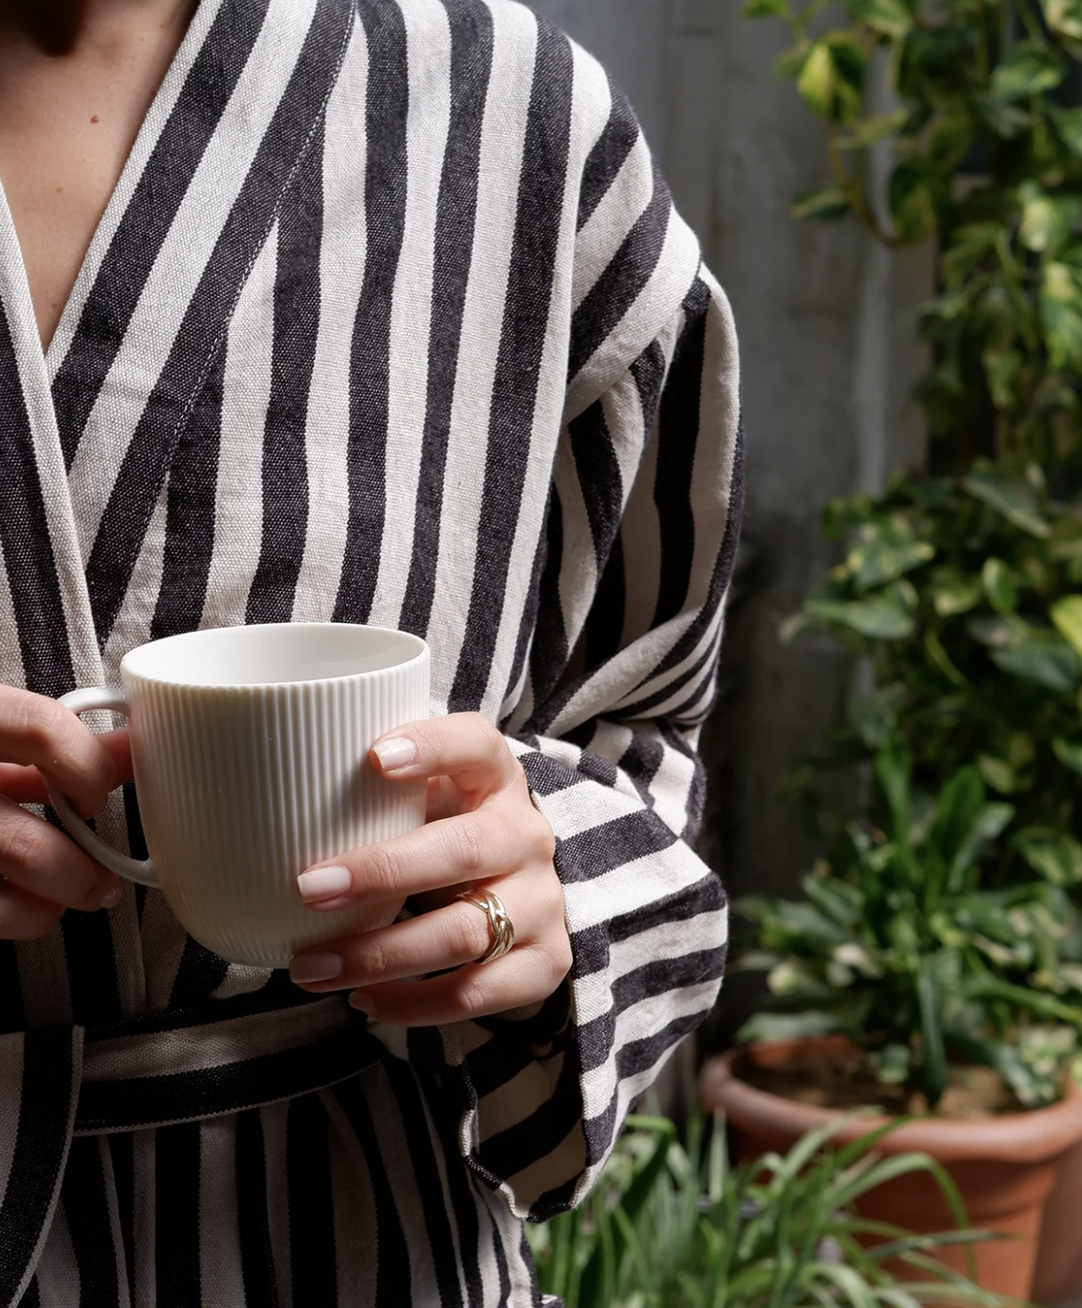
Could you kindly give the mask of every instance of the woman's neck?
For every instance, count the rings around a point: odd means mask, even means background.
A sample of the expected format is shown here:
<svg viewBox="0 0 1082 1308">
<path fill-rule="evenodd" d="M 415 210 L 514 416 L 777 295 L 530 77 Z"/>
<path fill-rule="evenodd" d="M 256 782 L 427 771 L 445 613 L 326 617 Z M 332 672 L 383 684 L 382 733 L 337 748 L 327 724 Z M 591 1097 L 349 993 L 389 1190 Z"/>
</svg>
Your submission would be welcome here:
<svg viewBox="0 0 1082 1308">
<path fill-rule="evenodd" d="M 172 26 L 183 13 L 187 15 L 194 6 L 191 0 L 0 0 L 0 40 L 6 37 L 29 42 L 45 54 L 59 57 L 73 54 L 85 42 L 120 34 L 133 25 L 145 29 L 151 25 Z"/>
</svg>

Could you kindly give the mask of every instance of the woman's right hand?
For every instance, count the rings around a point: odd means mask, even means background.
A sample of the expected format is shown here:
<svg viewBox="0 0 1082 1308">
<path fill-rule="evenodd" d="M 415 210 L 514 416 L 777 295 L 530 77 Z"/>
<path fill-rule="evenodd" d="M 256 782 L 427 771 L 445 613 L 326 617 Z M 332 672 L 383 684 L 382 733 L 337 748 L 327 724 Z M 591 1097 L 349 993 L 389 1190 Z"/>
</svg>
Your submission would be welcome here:
<svg viewBox="0 0 1082 1308">
<path fill-rule="evenodd" d="M 112 907 L 121 898 L 118 878 L 92 859 L 58 829 L 19 806 L 26 803 L 49 803 L 42 774 L 48 775 L 85 818 L 93 817 L 104 808 L 109 792 L 132 775 L 127 730 L 95 737 L 74 713 L 49 698 L 7 686 L 0 688 L 0 939 L 35 940 L 50 932 L 66 908 L 88 911 Z"/>
</svg>

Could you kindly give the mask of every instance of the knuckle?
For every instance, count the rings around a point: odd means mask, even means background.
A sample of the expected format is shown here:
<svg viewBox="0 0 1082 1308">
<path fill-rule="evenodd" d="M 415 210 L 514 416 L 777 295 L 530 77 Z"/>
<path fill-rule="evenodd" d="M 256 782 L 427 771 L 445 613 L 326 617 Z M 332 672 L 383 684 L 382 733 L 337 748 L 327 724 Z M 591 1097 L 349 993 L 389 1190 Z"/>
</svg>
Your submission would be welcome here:
<svg viewBox="0 0 1082 1308">
<path fill-rule="evenodd" d="M 27 693 L 19 697 L 12 709 L 13 727 L 29 747 L 36 752 L 48 753 L 53 751 L 60 740 L 66 735 L 67 721 L 65 713 L 56 702 L 45 697 Z"/>
<path fill-rule="evenodd" d="M 491 748 L 505 746 L 504 738 L 490 718 L 480 713 L 474 713 L 472 717 L 473 725 L 481 743 Z"/>
<path fill-rule="evenodd" d="M 548 951 L 549 974 L 554 986 L 560 983 L 570 972 L 573 965 L 573 954 L 570 939 L 565 937 L 552 950 Z"/>
<path fill-rule="evenodd" d="M 26 820 L 22 815 L 0 822 L 0 867 L 4 866 L 30 872 L 44 868 L 48 864 L 51 842 L 49 828 L 37 819 Z"/>
<path fill-rule="evenodd" d="M 546 880 L 546 889 L 544 893 L 544 904 L 550 916 L 563 927 L 566 915 L 566 904 L 563 886 L 556 876 L 550 875 Z"/>
<path fill-rule="evenodd" d="M 483 824 L 472 815 L 462 815 L 458 821 L 453 824 L 454 840 L 453 856 L 455 864 L 466 874 L 466 879 L 471 879 L 480 875 L 486 866 L 488 849 L 488 842 Z"/>
<path fill-rule="evenodd" d="M 468 960 L 480 957 L 489 946 L 489 929 L 486 918 L 473 905 L 464 905 L 462 913 L 456 915 L 453 926 L 449 928 L 449 937 L 447 943 L 448 956 Z"/>
<path fill-rule="evenodd" d="M 480 714 L 475 714 L 475 729 L 479 755 L 483 757 L 496 759 L 509 752 L 506 740 L 495 724 L 488 718 Z"/>
<path fill-rule="evenodd" d="M 548 864 L 553 862 L 555 854 L 555 835 L 548 821 L 539 813 L 531 809 L 534 818 L 529 822 L 527 830 L 529 843 L 531 849 L 538 861 Z"/>
<path fill-rule="evenodd" d="M 442 719 L 435 719 L 418 724 L 409 731 L 421 756 L 427 760 L 438 760 L 447 752 L 447 733 Z"/>
<path fill-rule="evenodd" d="M 462 980 L 454 996 L 452 1004 L 455 1014 L 460 1020 L 467 1020 L 483 1015 L 486 1005 L 485 989 L 477 978 L 467 977 Z"/>
<path fill-rule="evenodd" d="M 378 935 L 373 935 L 364 941 L 363 971 L 366 978 L 377 981 L 387 976 L 391 968 L 391 959 L 385 941 L 380 939 Z"/>
<path fill-rule="evenodd" d="M 381 897 L 393 897 L 402 879 L 402 871 L 399 859 L 393 848 L 387 845 L 376 845 L 365 851 L 364 865 L 356 879 L 365 887 Z"/>
</svg>

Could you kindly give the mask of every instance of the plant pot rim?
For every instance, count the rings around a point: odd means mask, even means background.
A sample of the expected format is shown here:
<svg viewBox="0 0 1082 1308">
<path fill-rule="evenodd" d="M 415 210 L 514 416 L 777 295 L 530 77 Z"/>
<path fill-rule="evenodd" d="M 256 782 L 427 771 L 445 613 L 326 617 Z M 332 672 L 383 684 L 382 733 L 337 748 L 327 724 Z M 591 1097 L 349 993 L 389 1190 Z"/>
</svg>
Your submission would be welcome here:
<svg viewBox="0 0 1082 1308">
<path fill-rule="evenodd" d="M 1082 1092 L 1072 1079 L 1063 1099 L 1052 1106 L 977 1120 L 927 1117 L 907 1121 L 880 1141 L 876 1149 L 885 1154 L 924 1152 L 945 1163 L 975 1160 L 1030 1164 L 1053 1160 L 1082 1139 Z M 737 1128 L 757 1135 L 767 1128 L 772 1134 L 798 1138 L 826 1124 L 849 1118 L 834 1139 L 842 1145 L 897 1119 L 882 1115 L 862 1114 L 801 1103 L 756 1088 L 739 1078 L 752 1053 L 829 1045 L 838 1046 L 837 1039 L 810 1037 L 788 1041 L 766 1042 L 731 1050 L 706 1062 L 700 1077 L 700 1095 L 706 1110 L 722 1114 Z"/>
</svg>

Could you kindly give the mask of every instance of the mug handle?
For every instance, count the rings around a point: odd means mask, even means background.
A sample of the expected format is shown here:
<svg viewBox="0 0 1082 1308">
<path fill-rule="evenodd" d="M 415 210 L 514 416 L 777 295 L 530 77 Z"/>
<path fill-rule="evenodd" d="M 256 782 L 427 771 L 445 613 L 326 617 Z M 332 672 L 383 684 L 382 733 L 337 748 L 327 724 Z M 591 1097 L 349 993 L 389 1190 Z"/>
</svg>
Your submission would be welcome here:
<svg viewBox="0 0 1082 1308">
<path fill-rule="evenodd" d="M 160 882 L 150 860 L 137 860 L 124 855 L 110 847 L 93 832 L 47 775 L 45 781 L 50 800 L 72 838 L 94 859 L 123 878 L 151 888 L 160 888 Z M 59 699 L 59 703 L 78 715 L 94 710 L 111 710 L 130 718 L 130 705 L 122 690 L 99 687 L 73 691 Z"/>
</svg>

